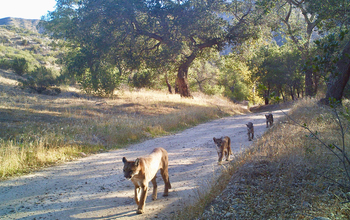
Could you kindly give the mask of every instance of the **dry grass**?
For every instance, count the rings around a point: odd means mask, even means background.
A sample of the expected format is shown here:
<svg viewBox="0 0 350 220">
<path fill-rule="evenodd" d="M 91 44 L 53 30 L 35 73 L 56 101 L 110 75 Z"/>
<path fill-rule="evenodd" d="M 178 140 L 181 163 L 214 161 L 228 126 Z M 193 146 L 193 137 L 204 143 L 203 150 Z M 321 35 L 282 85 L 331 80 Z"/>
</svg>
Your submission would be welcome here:
<svg viewBox="0 0 350 220">
<path fill-rule="evenodd" d="M 330 219 L 350 219 L 350 184 L 345 175 L 344 168 L 337 158 L 317 140 L 304 128 L 295 124 L 295 122 L 307 125 L 313 133 L 317 131 L 318 137 L 327 144 L 335 143 L 341 146 L 342 140 L 339 127 L 336 122 L 331 109 L 316 104 L 316 99 L 300 100 L 289 113 L 290 118 L 286 117 L 274 125 L 264 136 L 254 143 L 252 147 L 241 155 L 232 163 L 232 167 L 226 168 L 218 182 L 214 181 L 208 185 L 208 189 L 199 194 L 197 203 L 176 214 L 175 219 L 313 219 L 317 217 L 326 217 Z M 346 150 L 350 152 L 349 141 L 349 122 L 343 118 L 343 123 L 347 130 L 345 138 Z"/>
<path fill-rule="evenodd" d="M 223 98 L 205 96 L 201 94 L 194 94 L 194 99 L 187 99 L 161 91 L 151 91 L 145 90 L 133 91 L 125 90 L 117 92 L 113 98 L 105 99 L 82 95 L 79 90 L 72 88 L 63 88 L 63 92 L 58 97 L 26 93 L 15 88 L 17 81 L 15 76 L 9 72 L 0 71 L 0 142 L 0 178 L 6 178 L 33 170 L 62 161 L 70 160 L 85 154 L 93 153 L 98 151 L 118 148 L 150 138 L 175 132 L 215 118 L 242 113 L 247 110 L 230 102 Z"/>
</svg>

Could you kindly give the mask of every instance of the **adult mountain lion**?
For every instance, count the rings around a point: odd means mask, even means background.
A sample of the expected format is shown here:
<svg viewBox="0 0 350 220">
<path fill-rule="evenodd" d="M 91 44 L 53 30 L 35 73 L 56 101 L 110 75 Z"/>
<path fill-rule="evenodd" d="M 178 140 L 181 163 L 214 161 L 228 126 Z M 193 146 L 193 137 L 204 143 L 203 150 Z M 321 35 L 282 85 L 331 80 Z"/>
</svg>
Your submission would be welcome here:
<svg viewBox="0 0 350 220">
<path fill-rule="evenodd" d="M 222 161 L 224 156 L 226 157 L 226 161 L 229 161 L 230 159 L 230 155 L 232 155 L 233 154 L 231 148 L 231 142 L 229 137 L 227 136 L 219 138 L 217 138 L 213 137 L 214 143 L 215 143 L 219 159 L 218 160 L 219 163 L 223 162 Z"/>
<path fill-rule="evenodd" d="M 125 178 L 131 180 L 135 187 L 135 199 L 137 206 L 138 204 L 137 214 L 142 214 L 145 210 L 145 201 L 146 201 L 149 182 L 152 181 L 153 186 L 153 190 L 152 199 L 155 200 L 157 199 L 157 190 L 156 175 L 159 169 L 165 184 L 165 187 L 163 196 L 168 196 L 168 190 L 172 188 L 169 180 L 168 169 L 168 154 L 166 150 L 162 148 L 155 148 L 149 155 L 144 157 L 138 158 L 134 161 L 128 161 L 124 156 L 122 160 L 124 164 L 123 172 Z"/>
</svg>

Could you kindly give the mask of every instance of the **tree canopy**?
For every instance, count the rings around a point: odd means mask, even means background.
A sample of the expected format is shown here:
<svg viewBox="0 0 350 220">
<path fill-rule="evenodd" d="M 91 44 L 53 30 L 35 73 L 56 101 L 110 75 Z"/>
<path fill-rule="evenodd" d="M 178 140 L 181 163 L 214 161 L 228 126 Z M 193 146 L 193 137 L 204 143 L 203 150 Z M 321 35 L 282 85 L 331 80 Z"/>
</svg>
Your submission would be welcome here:
<svg viewBox="0 0 350 220">
<path fill-rule="evenodd" d="M 274 22 L 275 20 L 276 30 L 294 43 L 300 51 L 303 59 L 305 60 L 309 59 L 312 54 L 310 53 L 312 40 L 332 30 L 339 28 L 343 28 L 349 25 L 349 16 L 350 2 L 346 0 L 322 0 L 318 1 L 308 0 L 261 0 L 259 3 L 271 17 L 275 17 Z M 312 96 L 317 93 L 318 83 L 318 75 L 315 76 L 311 69 L 305 68 L 305 92 L 307 96 Z"/>
<path fill-rule="evenodd" d="M 91 1 L 85 0 L 81 1 L 71 0 L 57 0 L 56 10 L 46 16 L 45 28 L 55 37 L 65 38 L 79 48 L 79 61 L 84 63 L 83 67 L 87 67 L 92 75 L 97 72 L 102 63 L 106 62 L 117 66 L 120 74 L 142 67 L 147 68 L 156 68 L 169 66 L 177 66 L 177 84 L 180 94 L 184 96 L 190 96 L 187 84 L 188 68 L 203 49 L 210 48 L 220 51 L 227 45 L 238 45 L 248 38 L 256 36 L 258 31 L 254 26 L 259 20 L 252 16 L 252 12 L 257 10 L 254 6 L 254 1 L 226 1 L 222 0 L 192 1 L 118 0 L 97 0 Z M 83 69 L 79 69 L 79 74 L 84 74 Z"/>
<path fill-rule="evenodd" d="M 49 34 L 56 38 L 65 39 L 71 49 L 62 60 L 67 75 L 78 79 L 85 91 L 101 95 L 111 95 L 121 81 L 132 83 L 136 87 L 154 87 L 161 79 L 167 85 L 169 92 L 173 91 L 172 86 L 182 97 L 191 97 L 190 89 L 193 88 L 208 94 L 219 93 L 236 100 L 251 99 L 255 103 L 257 95 L 264 99 L 266 105 L 273 94 L 284 99 L 315 95 L 319 88 L 325 88 L 325 83 L 334 82 L 338 74 L 331 74 L 314 67 L 325 65 L 337 61 L 322 57 L 332 53 L 322 51 L 314 42 L 315 39 L 325 39 L 328 34 L 337 34 L 349 27 L 349 13 L 350 2 L 346 0 L 257 0 L 187 0 L 181 1 L 163 0 L 57 0 L 55 11 L 48 13 L 42 23 Z M 347 63 L 346 56 L 342 51 L 349 39 L 347 33 L 343 41 L 337 48 L 339 54 L 343 54 L 343 62 Z M 327 63 L 320 64 L 320 59 Z"/>
</svg>

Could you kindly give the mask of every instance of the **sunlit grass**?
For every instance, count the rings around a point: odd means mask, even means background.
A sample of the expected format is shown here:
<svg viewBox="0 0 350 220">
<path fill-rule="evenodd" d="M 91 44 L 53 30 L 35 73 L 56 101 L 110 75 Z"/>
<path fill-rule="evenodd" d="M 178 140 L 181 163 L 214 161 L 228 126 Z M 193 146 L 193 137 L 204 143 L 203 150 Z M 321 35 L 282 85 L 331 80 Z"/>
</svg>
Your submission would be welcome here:
<svg viewBox="0 0 350 220">
<path fill-rule="evenodd" d="M 64 144 L 53 146 L 51 142 L 49 147 L 49 142 L 42 140 L 37 140 L 39 141 L 17 143 L 12 140 L 5 141 L 0 139 L 0 146 L 1 144 L 0 153 L 0 173 L 2 178 L 11 176 L 18 175 L 25 173 L 50 165 L 54 164 L 61 161 L 65 161 L 73 159 L 77 157 L 82 148 L 78 146 L 68 146 Z"/>
<path fill-rule="evenodd" d="M 239 114 L 248 111 L 221 97 L 212 97 L 194 93 L 194 99 L 182 98 L 176 94 L 169 94 L 164 91 L 152 91 L 146 90 L 132 91 L 128 90 L 118 91 L 112 98 L 104 99 L 83 95 L 79 90 L 69 87 L 63 88 L 64 92 L 59 97 L 26 93 L 14 87 L 15 77 L 0 84 L 0 132 L 0 178 L 6 178 L 38 169 L 42 167 L 73 159 L 84 155 L 106 150 L 119 148 L 151 138 L 169 134 L 188 128 L 207 121 L 229 115 Z M 9 73 L 2 72 L 3 77 L 8 79 L 13 76 Z"/>
</svg>

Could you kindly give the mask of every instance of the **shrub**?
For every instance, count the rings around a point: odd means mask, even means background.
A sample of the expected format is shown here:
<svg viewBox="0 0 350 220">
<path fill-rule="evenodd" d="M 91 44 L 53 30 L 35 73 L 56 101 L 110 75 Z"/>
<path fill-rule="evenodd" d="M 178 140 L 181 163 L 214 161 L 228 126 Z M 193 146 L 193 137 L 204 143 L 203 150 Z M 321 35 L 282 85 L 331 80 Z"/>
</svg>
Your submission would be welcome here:
<svg viewBox="0 0 350 220">
<path fill-rule="evenodd" d="M 55 95 L 59 94 L 61 89 L 55 88 L 52 87 L 55 86 L 56 82 L 56 77 L 53 71 L 43 66 L 39 66 L 41 67 L 35 67 L 35 69 L 26 76 L 28 77 L 24 80 L 20 80 L 19 86 L 23 89 L 30 89 L 40 94 Z"/>
<path fill-rule="evenodd" d="M 12 64 L 12 68 L 15 72 L 16 73 L 21 76 L 28 71 L 28 63 L 26 59 L 24 58 L 20 58 L 16 57 L 16 59 L 15 57 Z"/>
<path fill-rule="evenodd" d="M 38 45 L 34 45 L 30 47 L 32 48 L 28 49 L 36 54 L 39 54 L 43 52 L 43 49 Z"/>
<path fill-rule="evenodd" d="M 248 87 L 244 82 L 238 81 L 230 87 L 226 86 L 225 85 L 224 95 L 232 100 L 238 101 L 242 101 L 250 99 L 249 98 L 250 92 Z"/>
<path fill-rule="evenodd" d="M 95 95 L 102 97 L 105 97 L 113 94 L 114 90 L 116 89 L 120 82 L 120 76 L 117 74 L 118 72 L 115 67 L 112 66 L 108 64 L 99 64 L 99 66 L 97 70 L 91 71 L 91 69 L 86 70 L 84 74 L 80 76 L 78 80 L 81 85 L 83 90 L 88 94 Z"/>
<path fill-rule="evenodd" d="M 152 80 L 153 77 L 153 73 L 149 70 L 145 70 L 143 71 L 134 73 L 131 79 L 131 82 L 134 87 L 139 88 L 144 88 L 146 87 L 151 88 L 153 85 L 154 84 Z"/>
<path fill-rule="evenodd" d="M 0 68 L 3 69 L 7 69 L 5 70 L 12 68 L 12 64 L 10 60 L 8 59 L 3 59 L 5 58 L 1 59 L 0 60 Z"/>
<path fill-rule="evenodd" d="M 21 45 L 26 46 L 30 43 L 29 42 L 27 39 L 23 39 L 21 43 Z"/>
</svg>

